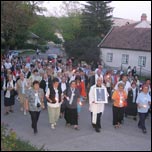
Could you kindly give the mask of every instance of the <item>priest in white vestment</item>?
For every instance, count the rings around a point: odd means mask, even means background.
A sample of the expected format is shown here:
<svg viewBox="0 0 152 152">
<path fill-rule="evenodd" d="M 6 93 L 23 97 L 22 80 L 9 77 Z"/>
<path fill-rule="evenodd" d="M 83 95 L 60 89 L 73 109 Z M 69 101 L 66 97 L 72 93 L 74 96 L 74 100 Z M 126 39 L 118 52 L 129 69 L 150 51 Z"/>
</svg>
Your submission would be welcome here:
<svg viewBox="0 0 152 152">
<path fill-rule="evenodd" d="M 101 123 L 100 121 L 102 113 L 103 115 L 104 110 L 105 102 L 102 102 L 98 101 L 97 103 L 96 93 L 96 89 L 99 89 L 100 88 L 105 90 L 105 101 L 107 101 L 108 95 L 107 89 L 106 88 L 103 84 L 103 79 L 100 77 L 98 77 L 95 85 L 94 85 L 90 88 L 89 95 L 89 109 L 91 113 L 91 118 L 93 129 L 94 127 L 96 132 L 100 132 L 101 127 Z M 102 94 L 103 96 L 103 91 Z"/>
</svg>

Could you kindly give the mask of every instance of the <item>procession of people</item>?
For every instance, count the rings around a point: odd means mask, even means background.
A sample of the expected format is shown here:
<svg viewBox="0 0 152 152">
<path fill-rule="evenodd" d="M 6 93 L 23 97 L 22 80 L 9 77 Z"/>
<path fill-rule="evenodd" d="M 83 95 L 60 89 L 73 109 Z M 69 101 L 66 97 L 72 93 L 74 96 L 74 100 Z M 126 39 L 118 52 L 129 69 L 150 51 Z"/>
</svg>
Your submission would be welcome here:
<svg viewBox="0 0 152 152">
<path fill-rule="evenodd" d="M 13 107 L 15 104 L 15 99 L 18 99 L 20 103 L 20 109 L 26 117 L 28 111 L 31 117 L 31 124 L 34 134 L 38 134 L 38 129 L 37 125 L 42 108 L 48 112 L 48 123 L 50 123 L 50 128 L 54 130 L 60 118 L 64 118 L 65 120 L 66 127 L 71 127 L 76 130 L 80 130 L 79 117 L 81 117 L 81 111 L 83 111 L 83 106 L 89 103 L 89 110 L 91 113 L 91 125 L 98 134 L 101 130 L 101 119 L 106 108 L 105 107 L 106 104 L 111 104 L 113 122 L 114 128 L 120 128 L 124 121 L 124 116 L 129 117 L 131 115 L 136 122 L 137 118 L 137 114 L 139 114 L 139 120 L 138 127 L 143 130 L 141 132 L 146 133 L 145 121 L 147 114 L 151 109 L 151 84 L 150 79 L 146 80 L 141 90 L 136 73 L 135 66 L 131 73 L 130 67 L 126 72 L 130 75 L 124 74 L 120 75 L 119 71 L 114 74 L 112 69 L 104 73 L 101 63 L 96 69 L 92 69 L 90 65 L 78 65 L 77 67 L 73 67 L 71 63 L 57 63 L 55 64 L 47 62 L 43 59 L 39 59 L 34 62 L 28 57 L 28 60 L 24 61 L 20 58 L 14 58 L 10 60 L 6 56 L 2 58 L 1 72 L 1 78 L 3 74 L 4 79 L 2 87 L 4 91 L 4 104 L 5 110 L 4 114 L 8 115 L 14 112 Z"/>
</svg>

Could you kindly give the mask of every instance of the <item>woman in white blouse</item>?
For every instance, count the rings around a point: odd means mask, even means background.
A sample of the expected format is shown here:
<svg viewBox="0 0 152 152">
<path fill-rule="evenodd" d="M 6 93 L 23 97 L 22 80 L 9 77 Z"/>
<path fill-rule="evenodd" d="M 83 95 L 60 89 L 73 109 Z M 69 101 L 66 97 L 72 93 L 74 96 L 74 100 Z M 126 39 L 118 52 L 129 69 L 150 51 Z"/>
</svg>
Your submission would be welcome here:
<svg viewBox="0 0 152 152">
<path fill-rule="evenodd" d="M 14 80 L 13 82 L 13 77 L 12 75 L 8 75 L 7 79 L 8 77 L 8 79 L 4 81 L 3 89 L 4 91 L 4 101 L 5 111 L 5 115 L 7 115 L 10 113 L 8 112 L 13 112 L 13 106 L 15 102 L 15 94 L 14 90 L 16 90 L 16 84 Z"/>
</svg>

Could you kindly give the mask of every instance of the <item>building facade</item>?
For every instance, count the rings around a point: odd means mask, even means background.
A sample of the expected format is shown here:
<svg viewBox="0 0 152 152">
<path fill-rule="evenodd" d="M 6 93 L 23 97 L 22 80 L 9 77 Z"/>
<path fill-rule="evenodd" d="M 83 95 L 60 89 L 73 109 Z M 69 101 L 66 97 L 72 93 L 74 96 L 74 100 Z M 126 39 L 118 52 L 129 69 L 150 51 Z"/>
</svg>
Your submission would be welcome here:
<svg viewBox="0 0 152 152">
<path fill-rule="evenodd" d="M 102 61 L 105 67 L 113 68 L 119 70 L 126 70 L 130 65 L 133 69 L 133 67 L 136 66 L 138 75 L 139 74 L 141 74 L 146 76 L 150 76 L 151 74 L 151 28 L 150 24 L 146 20 L 146 14 L 142 14 L 141 19 L 141 21 L 136 23 L 123 26 L 119 27 L 112 27 L 112 28 L 98 46 L 99 48 L 100 46 L 100 53 Z"/>
</svg>

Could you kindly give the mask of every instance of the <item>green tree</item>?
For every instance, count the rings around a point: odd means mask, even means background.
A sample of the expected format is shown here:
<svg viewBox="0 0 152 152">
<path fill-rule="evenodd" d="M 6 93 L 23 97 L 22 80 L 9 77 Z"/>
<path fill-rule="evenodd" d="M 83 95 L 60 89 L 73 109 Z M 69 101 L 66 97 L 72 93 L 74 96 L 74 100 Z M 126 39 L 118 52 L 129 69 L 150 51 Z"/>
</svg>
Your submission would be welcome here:
<svg viewBox="0 0 152 152">
<path fill-rule="evenodd" d="M 42 11 L 41 7 L 38 6 L 39 2 L 36 3 L 36 1 L 1 1 L 1 30 L 2 36 L 4 40 L 5 45 L 5 49 L 7 50 L 11 47 L 13 48 L 23 44 L 27 37 L 27 32 L 29 27 L 33 22 L 37 11 Z"/>
<path fill-rule="evenodd" d="M 64 41 L 69 41 L 77 39 L 79 37 L 81 29 L 81 18 L 80 16 L 82 15 L 78 14 L 77 15 L 75 14 L 73 15 L 72 15 L 68 17 L 62 17 L 58 18 L 58 26 L 59 24 L 58 28 L 60 32 L 63 36 L 63 38 L 66 40 Z"/>
<path fill-rule="evenodd" d="M 60 7 L 62 15 L 63 16 L 67 16 L 68 17 L 76 15 L 77 17 L 77 15 L 82 13 L 82 6 L 79 1 L 63 1 Z"/>
<path fill-rule="evenodd" d="M 30 31 L 31 31 L 36 34 L 40 37 L 40 44 L 43 41 L 52 41 L 56 43 L 59 43 L 60 41 L 54 33 L 55 33 L 58 28 L 57 20 L 59 20 L 55 17 L 49 17 L 41 16 L 37 16 L 37 18 L 35 24 L 34 24 L 30 27 Z"/>
<path fill-rule="evenodd" d="M 111 21 L 112 16 L 111 14 L 113 10 L 113 8 L 109 6 L 109 3 L 111 3 L 111 1 L 88 1 L 83 11 L 82 18 L 82 35 L 80 36 L 97 36 L 102 37 L 110 30 L 112 23 L 112 19 Z"/>
<path fill-rule="evenodd" d="M 86 37 L 88 38 L 84 38 L 70 41 L 65 42 L 64 46 L 67 54 L 68 54 L 69 57 L 74 57 L 78 62 L 83 61 L 87 62 L 89 65 L 91 62 L 95 62 L 94 63 L 100 60 L 100 53 L 99 48 L 97 48 L 98 43 L 99 45 L 100 39 L 99 37 Z"/>
</svg>

